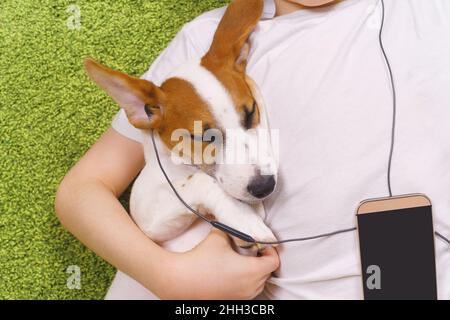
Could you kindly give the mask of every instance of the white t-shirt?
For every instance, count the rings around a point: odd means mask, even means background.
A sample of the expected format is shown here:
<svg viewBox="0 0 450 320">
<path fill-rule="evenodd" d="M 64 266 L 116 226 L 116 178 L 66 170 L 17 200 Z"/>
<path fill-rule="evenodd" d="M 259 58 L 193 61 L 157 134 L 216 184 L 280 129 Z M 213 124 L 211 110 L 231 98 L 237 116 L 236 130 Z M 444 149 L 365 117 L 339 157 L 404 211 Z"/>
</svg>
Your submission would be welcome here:
<svg viewBox="0 0 450 320">
<path fill-rule="evenodd" d="M 386 67 L 379 47 L 378 36 L 381 18 L 381 3 L 377 0 L 346 0 L 333 6 L 310 10 L 301 10 L 276 18 L 273 0 L 266 0 L 263 18 L 251 38 L 252 47 L 247 71 L 260 87 L 267 106 L 272 129 L 280 129 L 280 169 L 277 193 L 264 203 L 268 214 L 267 222 L 280 239 L 314 235 L 356 226 L 355 209 L 360 201 L 370 198 L 387 196 L 387 168 L 392 116 L 392 96 Z M 450 237 L 450 0 L 386 0 L 386 20 L 384 32 L 384 43 L 393 68 L 398 97 L 397 126 L 392 172 L 393 194 L 425 193 L 432 199 L 435 231 Z M 362 299 L 361 275 L 357 233 L 353 232 L 315 240 L 282 245 L 278 248 L 282 266 L 268 282 L 264 295 L 272 299 Z M 225 10 L 221 8 L 204 14 L 185 26 L 143 77 L 159 85 L 170 71 L 187 60 L 200 57 L 207 51 L 218 23 Z M 450 299 L 450 246 L 436 237 L 436 258 L 439 298 Z M 129 124 L 122 111 L 113 122 L 113 128 L 130 138 L 140 141 L 140 132 Z"/>
</svg>

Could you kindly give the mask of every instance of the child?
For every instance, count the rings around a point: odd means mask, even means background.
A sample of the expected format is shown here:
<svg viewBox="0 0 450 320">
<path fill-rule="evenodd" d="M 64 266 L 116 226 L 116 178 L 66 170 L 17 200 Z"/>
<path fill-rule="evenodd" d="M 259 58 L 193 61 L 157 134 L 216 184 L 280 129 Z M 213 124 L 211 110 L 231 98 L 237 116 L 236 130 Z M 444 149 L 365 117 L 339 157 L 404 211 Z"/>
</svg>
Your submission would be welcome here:
<svg viewBox="0 0 450 320">
<path fill-rule="evenodd" d="M 392 116 L 392 94 L 378 41 L 381 20 L 379 0 L 266 0 L 263 17 L 251 38 L 251 50 L 247 71 L 258 84 L 264 96 L 272 128 L 280 130 L 280 167 L 278 192 L 265 203 L 269 226 L 282 239 L 319 234 L 355 226 L 354 211 L 360 200 L 387 195 L 386 174 Z M 316 240 L 287 244 L 266 250 L 262 257 L 244 257 L 232 250 L 227 235 L 213 229 L 200 245 L 187 253 L 171 253 L 156 245 L 136 227 L 117 199 L 142 168 L 144 161 L 139 132 L 129 124 L 123 112 L 119 112 L 112 125 L 67 175 L 59 188 L 56 200 L 56 210 L 63 225 L 90 248 L 124 273 L 119 272 L 108 294 L 109 299 L 181 298 L 186 299 L 252 299 L 265 288 L 262 298 L 279 299 L 362 299 L 361 276 L 356 232 Z M 409 1 L 386 0 L 386 20 L 383 37 L 393 68 L 398 90 L 397 148 L 393 163 L 393 187 L 396 195 L 420 191 L 430 196 L 434 204 L 435 229 L 445 234 L 450 234 L 450 175 L 450 161 L 448 157 L 450 129 L 447 122 L 450 117 L 450 6 L 447 0 Z M 202 56 L 207 50 L 224 8 L 206 13 L 185 26 L 144 76 L 159 85 L 171 70 L 189 59 Z M 436 248 L 439 298 L 450 298 L 450 252 L 442 241 L 436 241 Z M 202 224 L 196 224 L 187 232 L 204 232 Z"/>
</svg>

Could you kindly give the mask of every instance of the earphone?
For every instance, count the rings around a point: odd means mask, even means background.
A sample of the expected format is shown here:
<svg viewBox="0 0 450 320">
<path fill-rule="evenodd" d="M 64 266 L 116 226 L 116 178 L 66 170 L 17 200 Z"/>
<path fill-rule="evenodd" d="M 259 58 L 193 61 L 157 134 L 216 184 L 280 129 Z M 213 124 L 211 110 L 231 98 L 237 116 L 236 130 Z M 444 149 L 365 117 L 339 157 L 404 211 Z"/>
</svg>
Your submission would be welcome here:
<svg viewBox="0 0 450 320">
<path fill-rule="evenodd" d="M 250 244 L 275 245 L 290 242 L 297 242 L 310 240 L 327 237 L 339 234 L 350 232 L 357 230 L 356 227 L 338 230 L 332 232 L 311 236 L 287 239 L 270 242 L 261 241 L 257 241 L 251 236 L 220 222 L 209 219 L 204 215 L 194 209 L 188 204 L 184 200 L 179 194 L 167 174 L 161 162 L 155 141 L 153 129 L 151 132 L 151 137 L 158 165 L 166 180 L 176 196 L 183 205 L 190 211 L 213 227 L 242 240 Z M 385 7 L 384 0 L 380 0 L 382 9 L 382 19 L 378 37 L 380 46 L 388 71 L 392 92 L 392 102 L 393 112 L 391 132 L 391 139 L 390 148 L 387 171 L 387 184 L 389 196 L 393 196 L 391 185 L 391 171 L 393 155 L 395 143 L 395 137 L 397 102 L 395 83 L 390 62 L 386 53 L 382 39 L 382 35 L 385 19 Z M 439 233 L 435 232 L 436 236 L 437 236 L 450 245 L 450 240 Z"/>
</svg>

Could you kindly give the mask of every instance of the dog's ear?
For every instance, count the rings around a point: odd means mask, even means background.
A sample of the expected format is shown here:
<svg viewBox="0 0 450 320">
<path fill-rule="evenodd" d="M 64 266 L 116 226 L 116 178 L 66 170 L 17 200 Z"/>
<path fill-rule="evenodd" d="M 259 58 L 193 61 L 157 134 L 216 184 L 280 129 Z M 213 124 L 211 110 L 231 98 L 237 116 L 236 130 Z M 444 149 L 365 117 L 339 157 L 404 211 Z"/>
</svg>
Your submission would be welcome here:
<svg viewBox="0 0 450 320">
<path fill-rule="evenodd" d="M 163 94 L 160 88 L 148 81 L 130 76 L 121 72 L 109 68 L 99 63 L 92 59 L 88 58 L 84 62 L 85 69 L 91 80 L 104 90 L 124 109 L 131 124 L 137 128 L 142 129 L 153 129 L 159 126 L 162 119 L 162 107 L 160 103 Z"/>
<path fill-rule="evenodd" d="M 255 28 L 262 14 L 264 4 L 263 0 L 233 0 L 228 6 L 224 15 L 218 26 L 211 46 L 209 50 L 203 58 L 213 63 L 226 63 L 230 65 L 236 66 L 244 71 L 249 50 L 248 38 Z"/>
</svg>

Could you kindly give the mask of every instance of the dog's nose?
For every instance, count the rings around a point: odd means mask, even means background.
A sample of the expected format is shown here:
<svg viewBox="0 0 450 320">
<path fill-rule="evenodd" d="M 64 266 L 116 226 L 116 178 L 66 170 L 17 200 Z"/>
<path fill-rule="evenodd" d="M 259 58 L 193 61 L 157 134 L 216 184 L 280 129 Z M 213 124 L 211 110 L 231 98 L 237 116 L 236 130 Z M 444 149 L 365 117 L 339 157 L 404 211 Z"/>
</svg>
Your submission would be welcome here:
<svg viewBox="0 0 450 320">
<path fill-rule="evenodd" d="M 259 199 L 261 199 L 267 196 L 273 192 L 276 183 L 273 175 L 258 175 L 253 178 L 252 179 L 247 187 L 248 192 L 255 197 Z"/>
</svg>

